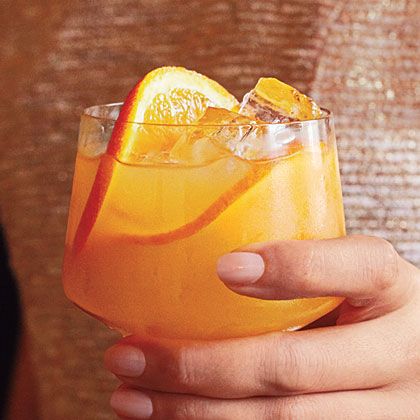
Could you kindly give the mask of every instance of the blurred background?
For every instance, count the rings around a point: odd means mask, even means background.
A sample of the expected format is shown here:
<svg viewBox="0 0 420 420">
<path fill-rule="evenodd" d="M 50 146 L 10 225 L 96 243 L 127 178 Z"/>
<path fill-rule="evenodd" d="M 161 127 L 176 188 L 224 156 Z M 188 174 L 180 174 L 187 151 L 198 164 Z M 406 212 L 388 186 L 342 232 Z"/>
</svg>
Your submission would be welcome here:
<svg viewBox="0 0 420 420">
<path fill-rule="evenodd" d="M 116 383 L 102 368 L 102 352 L 118 336 L 70 305 L 64 297 L 59 281 L 79 119 L 82 109 L 90 105 L 123 100 L 130 88 L 149 70 L 162 65 L 180 65 L 201 72 L 218 81 L 239 98 L 254 86 L 259 76 L 273 76 L 297 87 L 335 114 L 348 232 L 378 235 L 389 239 L 403 256 L 420 265 L 420 129 L 419 4 L 417 0 L 260 0 L 76 0 L 70 1 L 2 0 L 0 11 L 0 89 L 2 96 L 0 107 L 0 216 L 7 244 L 2 250 L 0 294 L 2 337 L 0 353 L 1 403 L 5 407 L 6 389 L 15 397 L 8 399 L 14 419 L 114 419 L 108 407 L 109 396 Z M 20 289 L 21 314 L 15 285 Z M 8 381 L 13 367 L 16 380 Z"/>
</svg>

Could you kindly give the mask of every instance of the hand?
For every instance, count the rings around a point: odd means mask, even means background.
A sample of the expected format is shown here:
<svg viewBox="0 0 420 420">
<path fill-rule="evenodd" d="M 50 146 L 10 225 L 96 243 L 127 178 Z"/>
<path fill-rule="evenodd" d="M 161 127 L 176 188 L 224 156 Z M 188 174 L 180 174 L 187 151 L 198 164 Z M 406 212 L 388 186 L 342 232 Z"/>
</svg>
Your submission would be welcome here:
<svg viewBox="0 0 420 420">
<path fill-rule="evenodd" d="M 312 241 L 280 241 L 251 245 L 242 252 L 225 255 L 219 260 L 218 273 L 227 286 L 237 293 L 264 299 L 288 299 L 296 297 L 343 296 L 347 298 L 340 308 L 336 325 L 289 333 L 274 333 L 253 337 L 210 342 L 189 342 L 146 339 L 132 336 L 124 339 L 106 352 L 105 365 L 124 383 L 111 397 L 111 405 L 121 418 L 186 419 L 348 419 L 420 419 L 420 271 L 399 257 L 387 241 L 370 237 L 356 236 L 346 238 Z"/>
</svg>

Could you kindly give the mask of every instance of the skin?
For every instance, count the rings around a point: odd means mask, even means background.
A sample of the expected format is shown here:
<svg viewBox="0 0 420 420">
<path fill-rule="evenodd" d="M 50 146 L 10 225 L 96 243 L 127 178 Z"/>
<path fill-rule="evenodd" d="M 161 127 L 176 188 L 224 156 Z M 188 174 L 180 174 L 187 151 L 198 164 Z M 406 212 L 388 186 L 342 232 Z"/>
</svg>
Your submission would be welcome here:
<svg viewBox="0 0 420 420">
<path fill-rule="evenodd" d="M 149 418 L 156 419 L 304 419 L 419 419 L 420 412 L 420 270 L 401 258 L 389 243 L 381 239 L 362 236 L 350 236 L 338 239 L 305 241 L 277 241 L 250 245 L 238 256 L 237 252 L 223 256 L 219 262 L 218 271 L 222 281 L 236 293 L 266 299 L 289 299 L 297 297 L 342 296 L 346 298 L 331 325 L 290 333 L 278 332 L 254 337 L 208 342 L 188 342 L 128 336 L 106 351 L 105 366 L 124 383 L 111 397 L 111 405 L 119 417 L 125 419 Z"/>
</svg>

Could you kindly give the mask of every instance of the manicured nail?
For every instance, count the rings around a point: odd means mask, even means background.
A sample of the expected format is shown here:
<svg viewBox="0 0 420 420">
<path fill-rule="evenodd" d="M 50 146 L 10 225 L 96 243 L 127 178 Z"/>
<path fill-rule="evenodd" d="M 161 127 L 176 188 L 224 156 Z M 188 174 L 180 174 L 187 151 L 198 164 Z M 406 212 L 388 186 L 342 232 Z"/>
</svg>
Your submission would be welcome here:
<svg viewBox="0 0 420 420">
<path fill-rule="evenodd" d="M 217 273 L 221 280 L 232 285 L 243 285 L 256 282 L 263 274 L 265 269 L 264 259 L 259 254 L 247 252 L 232 252 L 234 253 L 226 254 L 219 258 L 217 266 Z"/>
<path fill-rule="evenodd" d="M 126 345 L 118 345 L 118 344 L 108 349 L 105 355 L 105 365 L 108 370 L 117 375 L 131 377 L 138 377 L 143 373 L 146 364 L 145 357 L 142 351 L 134 346 Z"/>
<path fill-rule="evenodd" d="M 153 407 L 151 399 L 145 394 L 137 390 L 125 389 L 116 390 L 111 397 L 110 404 L 114 411 L 120 416 L 136 419 L 146 419 L 150 418 L 153 412 Z"/>
</svg>

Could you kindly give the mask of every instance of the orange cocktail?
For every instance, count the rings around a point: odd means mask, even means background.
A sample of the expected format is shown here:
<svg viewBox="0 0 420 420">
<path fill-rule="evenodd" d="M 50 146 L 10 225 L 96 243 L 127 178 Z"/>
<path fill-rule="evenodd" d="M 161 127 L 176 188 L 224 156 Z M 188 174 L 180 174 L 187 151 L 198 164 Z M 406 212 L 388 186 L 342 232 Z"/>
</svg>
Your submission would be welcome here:
<svg viewBox="0 0 420 420">
<path fill-rule="evenodd" d="M 134 154 L 124 160 L 106 151 L 107 143 L 120 107 L 113 105 L 88 109 L 82 119 L 81 133 L 75 171 L 67 237 L 63 279 L 66 293 L 72 301 L 110 326 L 125 332 L 176 338 L 209 339 L 244 336 L 277 330 L 290 330 L 300 328 L 327 313 L 339 304 L 341 299 L 332 297 L 283 301 L 265 301 L 238 295 L 226 288 L 215 274 L 217 257 L 249 243 L 278 239 L 303 239 L 339 237 L 345 234 L 337 156 L 331 118 L 327 113 L 312 121 L 265 124 L 261 122 L 248 123 L 243 117 L 226 118 L 233 114 L 210 108 L 204 113 L 211 118 L 199 120 L 196 124 L 151 125 L 125 121 L 125 131 L 140 132 L 152 143 L 156 136 L 176 139 L 170 148 L 154 154 Z M 100 203 L 88 215 L 86 210 L 94 201 L 91 196 L 96 187 Z"/>
</svg>

